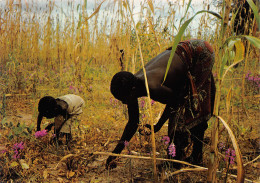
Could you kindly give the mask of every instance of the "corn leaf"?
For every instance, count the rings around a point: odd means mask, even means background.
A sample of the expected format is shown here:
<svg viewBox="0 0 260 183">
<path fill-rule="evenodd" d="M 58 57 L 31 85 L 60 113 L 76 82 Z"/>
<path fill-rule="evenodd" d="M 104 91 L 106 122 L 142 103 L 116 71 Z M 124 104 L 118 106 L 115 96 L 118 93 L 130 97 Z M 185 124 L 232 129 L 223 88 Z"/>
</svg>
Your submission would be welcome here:
<svg viewBox="0 0 260 183">
<path fill-rule="evenodd" d="M 230 106 L 231 102 L 232 90 L 232 88 L 230 88 L 226 97 L 226 104 L 227 114 L 229 114 L 230 110 L 230 108 L 231 104 Z"/>
<path fill-rule="evenodd" d="M 243 43 L 240 41 L 242 40 L 238 41 L 235 43 L 236 52 L 234 60 L 234 62 L 237 62 L 244 59 L 244 55 L 245 49 Z"/>
<path fill-rule="evenodd" d="M 244 35 L 245 38 L 253 45 L 257 48 L 260 49 L 260 39 L 255 37 L 251 36 Z"/>
<path fill-rule="evenodd" d="M 185 13 L 183 17 L 181 18 L 180 23 L 181 24 L 184 19 L 185 18 L 189 8 L 192 0 L 189 0 Z"/>
</svg>

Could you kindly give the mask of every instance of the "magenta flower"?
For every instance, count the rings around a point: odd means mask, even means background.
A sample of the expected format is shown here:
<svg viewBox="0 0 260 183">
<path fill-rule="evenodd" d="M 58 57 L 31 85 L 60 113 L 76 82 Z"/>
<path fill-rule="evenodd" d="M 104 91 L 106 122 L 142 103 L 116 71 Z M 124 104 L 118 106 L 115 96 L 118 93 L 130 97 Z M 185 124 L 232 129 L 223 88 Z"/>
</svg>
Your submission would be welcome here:
<svg viewBox="0 0 260 183">
<path fill-rule="evenodd" d="M 74 89 L 75 88 L 71 85 L 70 84 L 69 89 L 73 91 Z"/>
<path fill-rule="evenodd" d="M 43 129 L 45 130 L 39 131 L 38 130 L 35 134 L 35 137 L 38 138 L 39 138 L 43 137 L 47 135 L 47 130 Z"/>
<path fill-rule="evenodd" d="M 219 150 L 221 150 L 225 148 L 225 144 L 222 142 L 221 142 L 217 145 L 219 146 Z"/>
<path fill-rule="evenodd" d="M 141 108 L 144 108 L 145 104 L 145 101 L 143 100 L 141 100 Z"/>
<path fill-rule="evenodd" d="M 251 73 L 249 70 L 245 77 L 248 78 Z"/>
<path fill-rule="evenodd" d="M 174 144 L 172 142 L 168 148 L 169 155 L 171 155 L 173 157 L 177 156 L 176 155 L 176 149 Z"/>
<path fill-rule="evenodd" d="M 124 145 L 126 148 L 129 144 L 129 142 L 128 141 L 124 141 Z"/>
<path fill-rule="evenodd" d="M 151 100 L 151 105 L 152 105 L 156 102 L 154 100 Z"/>
<path fill-rule="evenodd" d="M 4 149 L 6 150 L 2 150 L 1 153 L 3 154 L 8 152 L 8 150 Z"/>
<path fill-rule="evenodd" d="M 14 149 L 14 153 L 15 153 L 13 156 L 14 159 L 19 159 L 20 157 L 20 153 L 19 155 L 20 150 L 24 149 L 24 144 L 25 143 L 22 142 L 14 144 L 13 149 Z"/>
<path fill-rule="evenodd" d="M 170 138 L 168 136 L 164 136 L 161 141 L 165 141 L 164 144 L 166 145 L 170 143 Z"/>
<path fill-rule="evenodd" d="M 253 76 L 249 76 L 248 79 L 249 81 L 253 81 L 254 79 L 254 77 Z"/>
<path fill-rule="evenodd" d="M 19 150 L 20 148 L 20 150 L 24 149 L 24 145 L 23 147 L 24 143 L 22 142 L 21 141 L 18 145 L 18 143 L 14 144 L 13 149 L 15 150 Z"/>
<path fill-rule="evenodd" d="M 226 162 L 227 160 L 230 164 L 234 164 L 235 156 L 236 156 L 235 152 L 236 151 L 230 148 L 228 148 L 226 152 L 225 159 Z"/>
</svg>

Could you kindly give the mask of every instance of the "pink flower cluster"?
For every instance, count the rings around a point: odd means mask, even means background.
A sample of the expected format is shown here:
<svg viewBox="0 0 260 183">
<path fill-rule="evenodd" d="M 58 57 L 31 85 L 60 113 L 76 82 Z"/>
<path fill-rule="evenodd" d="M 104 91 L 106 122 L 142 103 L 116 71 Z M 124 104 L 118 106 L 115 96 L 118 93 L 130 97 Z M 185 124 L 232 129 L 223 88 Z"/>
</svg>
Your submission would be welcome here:
<svg viewBox="0 0 260 183">
<path fill-rule="evenodd" d="M 70 92 L 75 93 L 81 93 L 83 90 L 83 86 L 82 85 L 79 87 L 73 86 L 74 84 L 72 81 L 69 87 Z"/>
<path fill-rule="evenodd" d="M 174 144 L 172 142 L 168 148 L 169 154 L 170 155 L 173 157 L 177 156 L 176 155 L 176 149 Z"/>
<path fill-rule="evenodd" d="M 19 159 L 20 157 L 20 153 L 19 155 L 20 150 L 24 149 L 24 144 L 25 143 L 22 142 L 14 144 L 13 149 L 14 149 L 14 153 L 15 153 L 13 157 L 15 159 Z"/>
<path fill-rule="evenodd" d="M 39 131 L 38 130 L 35 134 L 35 137 L 38 138 L 39 138 L 43 137 L 47 135 L 47 130 L 43 129 L 45 130 Z"/>
<path fill-rule="evenodd" d="M 251 72 L 249 70 L 245 77 L 249 82 L 252 82 L 259 87 L 260 87 L 260 79 L 259 75 L 253 76 Z"/>
<path fill-rule="evenodd" d="M 143 96 L 140 103 L 140 107 L 143 109 L 145 106 L 145 100 Z M 151 99 L 151 105 L 153 106 L 155 103 L 155 101 Z"/>
<path fill-rule="evenodd" d="M 155 103 L 155 101 L 153 100 L 151 100 L 151 105 L 154 105 Z"/>
<path fill-rule="evenodd" d="M 230 164 L 234 164 L 235 156 L 236 156 L 235 152 L 236 151 L 230 148 L 228 148 L 226 152 L 225 159 L 226 162 L 227 160 Z"/>
<path fill-rule="evenodd" d="M 124 141 L 124 145 L 126 148 L 129 144 L 129 142 L 128 141 Z"/>
<path fill-rule="evenodd" d="M 117 99 L 111 98 L 110 99 L 110 104 L 111 104 L 113 108 L 115 108 L 119 105 L 119 101 Z"/>
<path fill-rule="evenodd" d="M 9 150 L 5 149 L 0 152 L 3 154 L 9 152 L 7 151 Z"/>
<path fill-rule="evenodd" d="M 170 143 L 170 138 L 168 136 L 164 136 L 161 141 L 164 141 L 165 146 L 166 145 Z"/>
</svg>

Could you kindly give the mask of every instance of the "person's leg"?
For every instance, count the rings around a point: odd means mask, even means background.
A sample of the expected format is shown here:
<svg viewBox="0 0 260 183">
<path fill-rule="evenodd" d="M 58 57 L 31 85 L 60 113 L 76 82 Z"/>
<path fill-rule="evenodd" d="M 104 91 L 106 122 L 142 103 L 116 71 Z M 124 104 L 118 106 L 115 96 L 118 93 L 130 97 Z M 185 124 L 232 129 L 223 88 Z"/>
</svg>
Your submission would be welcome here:
<svg viewBox="0 0 260 183">
<path fill-rule="evenodd" d="M 168 135 L 170 138 L 170 142 L 169 146 L 170 146 L 173 141 L 174 143 L 176 152 L 176 156 L 172 157 L 172 156 L 168 154 L 168 158 L 173 158 L 177 160 L 184 160 L 186 156 L 185 153 L 185 148 L 189 143 L 189 138 L 190 136 L 187 130 L 182 130 L 178 127 L 177 126 L 174 117 L 169 119 L 168 130 Z M 182 167 L 181 166 L 181 164 L 177 163 L 173 163 L 173 167 L 178 168 Z M 167 153 L 169 153 L 169 147 L 167 149 Z"/>
<path fill-rule="evenodd" d="M 203 161 L 202 157 L 203 153 L 202 151 L 203 149 L 203 140 L 205 132 L 208 126 L 207 121 L 205 121 L 196 126 L 190 130 L 191 134 L 191 139 L 193 143 L 193 149 L 192 153 L 190 157 L 190 162 L 197 165 L 201 165 Z"/>
<path fill-rule="evenodd" d="M 63 133 L 65 135 L 66 139 L 66 144 L 67 146 L 72 139 L 71 129 L 73 121 L 75 120 L 75 117 L 73 116 L 66 121 L 65 122 L 62 126 L 60 130 L 60 133 Z"/>
<path fill-rule="evenodd" d="M 54 141 L 58 142 L 58 144 L 60 144 L 59 139 L 61 136 L 60 131 L 64 123 L 65 118 L 64 120 L 63 116 L 60 115 L 54 118 L 54 132 L 55 136 L 54 137 Z"/>
</svg>

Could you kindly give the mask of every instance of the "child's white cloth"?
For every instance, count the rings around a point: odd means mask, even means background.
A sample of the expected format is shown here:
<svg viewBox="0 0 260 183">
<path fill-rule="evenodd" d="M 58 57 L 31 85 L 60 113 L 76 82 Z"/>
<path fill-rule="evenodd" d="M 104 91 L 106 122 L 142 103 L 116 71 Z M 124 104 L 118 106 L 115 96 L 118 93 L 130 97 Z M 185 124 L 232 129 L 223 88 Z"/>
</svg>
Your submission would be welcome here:
<svg viewBox="0 0 260 183">
<path fill-rule="evenodd" d="M 69 115 L 71 115 L 69 119 L 68 120 L 64 122 L 65 119 L 61 115 L 56 117 L 54 120 L 56 130 L 61 124 L 62 126 L 60 132 L 65 133 L 71 133 L 71 129 L 73 122 L 76 122 L 77 118 L 77 116 L 83 112 L 82 109 L 84 107 L 85 103 L 85 101 L 79 96 L 73 94 L 70 94 L 59 97 L 57 98 L 64 101 L 68 104 L 68 108 L 67 111 Z"/>
</svg>

